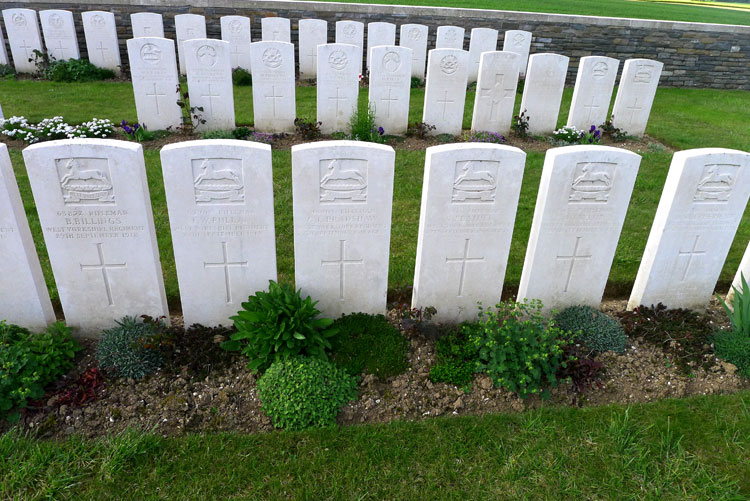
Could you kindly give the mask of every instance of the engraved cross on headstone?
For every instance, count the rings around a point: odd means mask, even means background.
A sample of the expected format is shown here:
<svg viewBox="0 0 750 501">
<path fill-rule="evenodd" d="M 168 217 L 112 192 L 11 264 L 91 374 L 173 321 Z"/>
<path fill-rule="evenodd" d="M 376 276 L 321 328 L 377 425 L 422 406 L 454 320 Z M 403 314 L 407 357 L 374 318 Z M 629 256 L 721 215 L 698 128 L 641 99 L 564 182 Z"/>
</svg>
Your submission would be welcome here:
<svg viewBox="0 0 750 501">
<path fill-rule="evenodd" d="M 559 255 L 555 257 L 559 261 L 564 261 L 569 260 L 570 262 L 569 266 L 565 285 L 564 292 L 568 292 L 569 287 L 571 280 L 574 266 L 577 260 L 587 260 L 592 258 L 592 255 L 579 255 L 578 253 L 580 241 L 583 237 L 576 237 L 576 241 L 572 255 Z"/>
<path fill-rule="evenodd" d="M 108 273 L 108 269 L 123 269 L 127 268 L 127 263 L 106 263 L 103 252 L 102 243 L 96 243 L 98 257 L 100 262 L 96 264 L 80 264 L 81 271 L 90 270 L 97 270 L 101 271 L 109 306 L 115 305 L 114 304 Z"/>
<path fill-rule="evenodd" d="M 231 279 L 229 269 L 231 267 L 248 267 L 248 261 L 235 261 L 233 262 L 228 260 L 227 242 L 221 242 L 222 246 L 223 262 L 204 262 L 204 268 L 223 268 L 226 294 L 226 303 L 232 303 Z"/>
<path fill-rule="evenodd" d="M 245 54 L 240 50 L 240 46 L 237 44 L 233 44 L 232 46 L 232 50 L 230 54 L 232 58 L 232 67 L 236 67 L 239 66 L 239 56 L 243 54 Z"/>
<path fill-rule="evenodd" d="M 213 104 L 212 99 L 215 98 L 222 97 L 218 94 L 212 94 L 211 88 L 211 84 L 209 83 L 208 85 L 207 94 L 201 94 L 201 97 L 208 98 L 209 118 L 213 118 Z"/>
<path fill-rule="evenodd" d="M 57 51 L 60 51 L 61 55 L 60 57 L 55 56 L 54 55 L 55 59 L 60 59 L 64 58 L 64 52 L 65 48 L 62 45 L 62 40 L 58 40 L 58 46 L 54 48 L 53 49 L 54 54 L 57 54 Z"/>
<path fill-rule="evenodd" d="M 461 267 L 459 285 L 457 297 L 462 297 L 465 281 L 466 269 L 467 263 L 476 262 L 484 262 L 485 258 L 483 257 L 469 257 L 469 250 L 470 240 L 468 237 L 465 241 L 464 249 L 462 257 L 452 258 L 446 257 L 446 264 L 455 263 L 461 263 Z"/>
<path fill-rule="evenodd" d="M 443 104 L 443 114 L 442 118 L 445 119 L 445 117 L 447 109 L 447 105 L 455 102 L 452 100 L 448 100 L 448 90 L 444 91 L 444 96 L 443 100 L 438 100 L 437 102 L 441 104 Z"/>
<path fill-rule="evenodd" d="M 587 121 L 587 125 L 599 125 L 597 124 L 591 124 L 591 117 L 594 109 L 599 109 L 601 106 L 594 104 L 598 96 L 594 93 L 592 93 L 591 98 L 589 104 L 584 104 L 584 108 L 588 110 Z"/>
<path fill-rule="evenodd" d="M 321 260 L 321 265 L 324 266 L 329 265 L 338 266 L 339 270 L 339 300 L 344 300 L 345 288 L 345 265 L 360 265 L 364 263 L 362 259 L 355 260 L 353 259 L 346 259 L 346 253 L 345 248 L 346 240 L 340 240 L 339 257 L 337 260 Z"/>
<path fill-rule="evenodd" d="M 271 99 L 272 101 L 272 115 L 275 119 L 276 117 L 276 100 L 278 99 L 282 99 L 285 97 L 282 95 L 276 95 L 276 89 L 274 84 L 272 87 L 272 91 L 271 95 L 265 95 L 264 97 L 267 99 Z"/>
<path fill-rule="evenodd" d="M 634 114 L 635 116 L 636 111 L 640 111 L 644 108 L 637 106 L 638 101 L 638 97 L 636 97 L 634 102 L 631 106 L 627 107 L 627 110 L 631 112 L 631 116 L 630 121 L 632 122 L 634 119 Z"/>
<path fill-rule="evenodd" d="M 100 52 L 102 60 L 106 62 L 107 61 L 107 57 L 105 56 L 105 52 L 108 51 L 108 48 L 104 47 L 103 41 L 100 41 L 99 46 L 99 47 L 95 49 Z"/>
<path fill-rule="evenodd" d="M 494 83 L 492 87 L 482 87 L 480 90 L 482 97 L 489 97 L 491 100 L 490 121 L 497 121 L 497 112 L 499 108 L 500 99 L 506 97 L 504 90 L 504 83 L 505 75 L 502 73 L 497 73 L 494 77 Z"/>
<path fill-rule="evenodd" d="M 392 97 L 392 88 L 388 87 L 388 97 L 386 98 L 382 98 L 381 101 L 385 101 L 386 105 L 386 117 L 390 119 L 390 103 L 393 101 L 398 101 L 398 98 Z"/>
<path fill-rule="evenodd" d="M 146 96 L 150 97 L 154 97 L 155 106 L 156 114 L 158 115 L 160 114 L 159 107 L 159 102 L 158 97 L 162 96 L 166 96 L 166 94 L 162 94 L 158 93 L 157 89 L 157 85 L 154 81 L 153 86 L 153 93 L 146 93 Z"/>
<path fill-rule="evenodd" d="M 310 53 L 305 56 L 311 58 L 311 63 L 314 68 L 317 64 L 317 47 L 318 46 L 314 45 L 310 47 Z"/>
<path fill-rule="evenodd" d="M 688 272 L 692 262 L 694 256 L 698 256 L 705 255 L 706 251 L 697 251 L 700 235 L 696 235 L 692 248 L 688 251 L 678 251 L 678 258 L 684 256 L 688 257 L 687 263 L 683 272 L 681 280 L 682 281 L 686 280 Z"/>
<path fill-rule="evenodd" d="M 339 87 L 337 87 L 336 90 L 336 95 L 335 97 L 331 96 L 328 97 L 329 100 L 335 100 L 336 112 L 336 116 L 338 117 L 340 113 L 339 112 L 339 102 L 341 101 L 345 101 L 348 99 L 347 98 L 343 96 L 339 97 Z"/>
<path fill-rule="evenodd" d="M 24 49 L 26 57 L 30 59 L 31 55 L 29 51 L 29 49 L 33 49 L 33 47 L 28 44 L 27 43 L 25 39 L 24 39 L 19 47 L 22 49 Z"/>
</svg>

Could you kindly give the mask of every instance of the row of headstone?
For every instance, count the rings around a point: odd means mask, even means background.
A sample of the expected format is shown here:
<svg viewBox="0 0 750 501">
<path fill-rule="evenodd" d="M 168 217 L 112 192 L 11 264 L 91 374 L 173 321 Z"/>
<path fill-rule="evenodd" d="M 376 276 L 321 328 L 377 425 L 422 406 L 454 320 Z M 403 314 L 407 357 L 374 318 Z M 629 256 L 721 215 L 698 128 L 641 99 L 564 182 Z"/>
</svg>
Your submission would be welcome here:
<svg viewBox="0 0 750 501">
<path fill-rule="evenodd" d="M 23 155 L 66 322 L 84 333 L 95 334 L 124 315 L 168 315 L 141 145 L 123 141 L 84 139 L 41 143 L 25 148 Z M 235 140 L 202 140 L 169 145 L 162 149 L 161 162 L 185 324 L 224 325 L 246 297 L 276 278 L 276 264 L 271 147 L 262 144 Z M 335 316 L 351 312 L 384 313 L 386 302 L 395 153 L 389 146 L 349 141 L 327 141 L 292 147 L 292 178 L 296 285 L 317 300 L 324 315 Z M 489 306 L 500 300 L 526 157 L 522 150 L 504 145 L 462 143 L 429 148 L 426 153 L 412 306 L 435 306 L 438 321 L 460 321 L 475 318 L 477 301 Z M 547 311 L 582 304 L 599 307 L 641 160 L 639 154 L 605 146 L 573 146 L 548 150 L 543 168 L 518 295 L 519 299 L 541 299 Z M 669 307 L 703 308 L 710 298 L 750 195 L 750 153 L 723 149 L 699 149 L 675 153 L 628 306 L 662 302 Z M 5 258 L 0 265 L 5 286 L 0 289 L 0 318 L 34 328 L 48 324 L 54 317 L 5 145 L 0 147 L 0 248 Z"/>
</svg>

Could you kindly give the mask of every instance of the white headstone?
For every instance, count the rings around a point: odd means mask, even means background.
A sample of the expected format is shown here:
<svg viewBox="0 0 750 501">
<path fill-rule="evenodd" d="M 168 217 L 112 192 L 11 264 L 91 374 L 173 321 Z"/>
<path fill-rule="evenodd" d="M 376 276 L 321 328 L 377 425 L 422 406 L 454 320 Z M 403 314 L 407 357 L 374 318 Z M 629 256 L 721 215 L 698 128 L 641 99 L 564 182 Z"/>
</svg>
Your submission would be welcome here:
<svg viewBox="0 0 750 501">
<path fill-rule="evenodd" d="M 710 299 L 750 196 L 750 154 L 734 150 L 713 148 L 675 152 L 628 304 L 628 310 L 641 305 L 663 304 L 670 308 L 703 309 Z"/>
<path fill-rule="evenodd" d="M 235 140 L 198 140 L 168 145 L 161 150 L 161 160 L 184 323 L 188 326 L 198 323 L 206 326 L 231 325 L 229 318 L 237 313 L 248 296 L 259 290 L 267 290 L 269 280 L 277 280 L 276 265 L 271 147 L 260 143 Z"/>
<path fill-rule="evenodd" d="M 369 102 L 375 114 L 375 124 L 385 129 L 385 133 L 391 135 L 400 135 L 405 133 L 408 125 L 409 106 L 411 83 L 411 49 L 392 45 L 373 47 L 370 52 L 370 57 L 372 62 L 369 85 Z"/>
<path fill-rule="evenodd" d="M 3 111 L 2 112 L 2 107 L 0 104 L 0 119 L 4 118 Z"/>
<path fill-rule="evenodd" d="M 348 131 L 352 114 L 357 110 L 359 87 L 359 69 L 357 65 L 361 52 L 360 48 L 352 45 L 338 44 L 318 45 L 318 71 L 316 91 L 317 95 L 317 121 L 321 122 L 321 133 L 328 134 L 338 131 Z"/>
<path fill-rule="evenodd" d="M 469 44 L 470 63 L 468 83 L 477 82 L 481 55 L 485 52 L 497 51 L 498 35 L 498 31 L 494 29 L 484 28 L 475 28 L 471 30 L 470 46 Z"/>
<path fill-rule="evenodd" d="M 457 49 L 462 50 L 464 45 L 464 28 L 455 26 L 439 26 L 437 30 L 436 49 Z"/>
<path fill-rule="evenodd" d="M 367 24 L 367 65 L 368 71 L 371 67 L 370 55 L 374 47 L 386 45 L 391 46 L 395 45 L 395 40 L 396 28 L 395 24 L 384 22 L 372 22 Z"/>
<path fill-rule="evenodd" d="M 130 16 L 133 38 L 147 37 L 164 38 L 163 18 L 161 14 L 146 12 L 132 13 Z"/>
<path fill-rule="evenodd" d="M 45 241 L 67 325 L 81 330 L 82 334 L 98 337 L 102 329 L 111 327 L 123 316 L 168 316 L 168 312 L 141 144 L 105 139 L 74 139 L 37 143 L 22 150 Z"/>
<path fill-rule="evenodd" d="M 36 331 L 41 331 L 49 324 L 55 321 L 55 317 L 24 209 L 6 145 L 0 143 L 0 253 L 4 257 L 0 262 L 0 319 Z"/>
<path fill-rule="evenodd" d="M 212 39 L 196 39 L 184 42 L 185 63 L 187 70 L 187 80 L 191 107 L 204 108 L 197 113 L 207 122 L 203 124 L 194 124 L 199 130 L 229 130 L 235 128 L 235 120 L 233 90 L 229 42 Z"/>
<path fill-rule="evenodd" d="M 587 56 L 580 59 L 576 81 L 567 122 L 567 126 L 573 126 L 580 130 L 588 130 L 592 124 L 598 127 L 606 122 L 608 112 L 615 81 L 619 66 L 619 61 L 612 58 L 600 56 Z"/>
<path fill-rule="evenodd" d="M 419 24 L 405 24 L 400 27 L 399 45 L 405 47 L 412 49 L 412 71 L 411 75 L 421 80 L 425 80 L 425 70 L 427 51 L 427 46 L 429 30 L 427 26 Z"/>
<path fill-rule="evenodd" d="M 599 308 L 610 270 L 640 163 L 641 156 L 626 150 L 603 146 L 584 145 L 549 149 L 546 154 L 518 295 L 519 299 L 538 299 L 542 301 L 545 311 L 560 310 L 568 306 L 585 305 Z"/>
<path fill-rule="evenodd" d="M 534 135 L 539 135 L 552 133 L 556 129 L 560 106 L 565 83 L 569 59 L 568 57 L 556 54 L 548 53 L 544 54 L 535 54 L 529 57 L 528 71 L 522 96 L 520 111 L 525 113 L 528 120 L 528 133 Z"/>
<path fill-rule="evenodd" d="M 532 37 L 532 33 L 527 31 L 519 30 L 509 30 L 504 33 L 503 47 L 503 51 L 515 52 L 521 56 L 520 66 L 520 76 L 525 78 L 529 58 L 530 48 Z"/>
<path fill-rule="evenodd" d="M 33 58 L 33 50 L 44 52 L 42 44 L 36 11 L 29 9 L 6 9 L 2 11 L 15 70 L 20 73 L 32 73 L 36 71 L 36 66 L 29 60 Z"/>
<path fill-rule="evenodd" d="M 506 135 L 510 131 L 514 109 L 519 72 L 520 57 L 516 53 L 504 51 L 484 52 L 481 57 L 473 111 L 472 130 L 477 131 L 490 131 Z"/>
<path fill-rule="evenodd" d="M 744 277 L 745 281 L 750 285 L 750 244 L 748 244 L 733 281 L 726 297 L 726 303 L 732 306 L 735 294 L 735 288 L 742 293 L 742 278 Z"/>
<path fill-rule="evenodd" d="M 45 45 L 50 58 L 61 61 L 72 59 L 80 59 L 77 37 L 72 12 L 64 10 L 41 10 L 39 14 L 43 32 Z"/>
<path fill-rule="evenodd" d="M 657 88 L 663 66 L 661 62 L 648 59 L 630 59 L 625 62 L 612 112 L 612 125 L 631 135 L 640 137 L 644 134 Z"/>
<path fill-rule="evenodd" d="M 120 53 L 114 14 L 110 12 L 98 11 L 82 12 L 82 19 L 89 61 L 96 66 L 113 70 L 118 76 L 120 73 L 120 68 L 121 62 Z"/>
<path fill-rule="evenodd" d="M 221 28 L 221 39 L 230 43 L 230 59 L 232 69 L 237 68 L 242 68 L 250 72 L 251 70 L 250 52 L 251 36 L 251 27 L 250 18 L 243 16 L 222 16 L 220 20 Z"/>
<path fill-rule="evenodd" d="M 261 19 L 262 33 L 262 41 L 277 41 L 291 43 L 291 24 L 289 19 L 278 17 L 266 17 Z"/>
<path fill-rule="evenodd" d="M 303 297 L 308 295 L 319 302 L 318 307 L 325 316 L 334 317 L 353 312 L 380 314 L 385 313 L 388 273 L 395 152 L 389 146 L 355 141 L 326 141 L 292 146 L 292 179 L 296 286 L 302 290 Z"/>
<path fill-rule="evenodd" d="M 206 39 L 206 33 L 205 16 L 193 14 L 179 14 L 174 17 L 176 35 L 179 69 L 181 75 L 186 75 L 186 69 L 184 45 L 185 40 L 198 39 Z"/>
<path fill-rule="evenodd" d="M 344 44 L 355 45 L 358 49 L 358 55 L 357 73 L 362 75 L 362 62 L 364 42 L 364 25 L 362 22 L 354 21 L 336 21 L 336 29 L 335 44 Z"/>
<path fill-rule="evenodd" d="M 430 134 L 446 134 L 457 135 L 461 133 L 462 129 L 469 61 L 469 55 L 466 51 L 455 49 L 436 49 L 429 51 L 423 117 L 422 122 L 436 127 Z"/>
<path fill-rule="evenodd" d="M 518 148 L 502 145 L 461 143 L 427 148 L 424 175 L 412 304 L 414 308 L 434 306 L 437 311 L 435 319 L 441 321 L 458 322 L 477 319 L 477 302 L 481 301 L 484 307 L 494 306 L 500 300 L 522 180 L 526 154 Z"/>
<path fill-rule="evenodd" d="M 255 129 L 262 132 L 293 132 L 295 128 L 294 122 L 296 114 L 294 45 L 286 42 L 264 41 L 251 44 L 251 55 L 252 65 L 255 70 L 253 74 L 253 108 Z"/>
<path fill-rule="evenodd" d="M 9 61 L 6 49 L 5 42 L 5 38 L 3 32 L 2 27 L 0 27 L 0 64 L 9 65 Z"/>
<path fill-rule="evenodd" d="M 164 130 L 168 128 L 178 128 L 182 123 L 182 111 L 177 102 L 181 100 L 174 41 L 169 39 L 141 37 L 128 40 L 127 44 L 130 70 L 137 113 L 139 122 L 146 125 L 149 130 Z"/>
<path fill-rule="evenodd" d="M 301 19 L 299 23 L 299 64 L 300 80 L 306 80 L 315 79 L 317 76 L 317 45 L 327 44 L 327 35 L 328 29 L 326 21 L 317 19 Z"/>
</svg>

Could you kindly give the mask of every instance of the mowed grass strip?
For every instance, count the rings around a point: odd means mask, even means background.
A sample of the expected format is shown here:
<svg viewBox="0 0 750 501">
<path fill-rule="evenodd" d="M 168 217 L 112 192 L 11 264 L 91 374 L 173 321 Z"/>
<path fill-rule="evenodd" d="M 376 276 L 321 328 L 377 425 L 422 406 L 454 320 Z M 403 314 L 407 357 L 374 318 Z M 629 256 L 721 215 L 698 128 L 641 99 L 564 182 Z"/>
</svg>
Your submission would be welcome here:
<svg viewBox="0 0 750 501">
<path fill-rule="evenodd" d="M 750 151 L 750 138 L 745 111 L 750 107 L 750 92 L 683 89 L 660 89 L 657 94 L 647 133 L 676 149 L 720 147 Z M 5 116 L 26 114 L 33 121 L 60 114 L 74 124 L 93 118 L 110 118 L 117 123 L 124 118 L 131 122 L 136 120 L 130 83 L 59 84 L 31 81 L 11 81 L 2 83 L 10 94 Z M 634 280 L 671 160 L 671 154 L 656 145 L 641 152 L 643 159 L 608 282 L 608 294 L 627 295 Z M 392 288 L 412 284 L 413 278 L 425 152 L 402 149 L 397 143 L 389 283 Z M 293 283 L 294 269 L 291 177 L 291 156 L 289 150 L 273 150 L 275 216 L 279 280 Z M 519 283 L 544 157 L 544 153 L 529 151 L 528 155 L 506 277 L 505 294 L 512 293 Z M 168 297 L 173 308 L 178 305 L 179 297 L 158 149 L 149 148 L 146 142 L 145 158 L 158 240 Z M 57 293 L 20 150 L 13 149 L 11 156 L 36 244 L 53 298 L 57 300 Z M 720 289 L 727 287 L 736 271 L 750 236 L 750 217 L 744 217 L 720 277 Z M 252 93 L 250 87 L 235 87 L 237 124 L 252 124 Z M 315 87 L 297 87 L 297 110 L 300 117 L 315 118 Z M 410 122 L 420 121 L 425 89 L 412 89 Z M 561 108 L 559 124 L 564 125 L 573 89 L 566 89 Z M 470 128 L 474 93 L 468 91 L 463 127 Z M 360 94 L 360 104 L 365 105 L 367 96 L 364 88 Z"/>
<path fill-rule="evenodd" d="M 750 494 L 750 391 L 732 395 L 692 397 L 624 407 L 619 405 L 588 408 L 542 408 L 519 414 L 437 418 L 424 421 L 356 426 L 293 433 L 281 432 L 249 435 L 209 433 L 173 438 L 133 431 L 95 440 L 40 441 L 12 431 L 0 437 L 0 498 L 101 499 L 199 499 L 521 499 L 746 499 Z"/>
</svg>

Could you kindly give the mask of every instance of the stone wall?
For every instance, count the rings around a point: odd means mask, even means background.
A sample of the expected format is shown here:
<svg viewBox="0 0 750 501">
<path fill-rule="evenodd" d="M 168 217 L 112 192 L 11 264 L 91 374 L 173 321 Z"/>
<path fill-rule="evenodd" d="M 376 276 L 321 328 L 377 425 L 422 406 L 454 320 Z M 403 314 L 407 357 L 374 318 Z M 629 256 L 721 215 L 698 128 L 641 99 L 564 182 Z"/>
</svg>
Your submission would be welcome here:
<svg viewBox="0 0 750 501">
<path fill-rule="evenodd" d="M 579 58 L 589 55 L 604 55 L 622 60 L 638 57 L 658 59 L 664 63 L 661 86 L 750 90 L 750 26 L 740 26 L 581 16 L 464 9 L 291 1 L 187 0 L 81 0 L 72 7 L 79 34 L 79 42 L 84 58 L 86 53 L 80 14 L 87 10 L 103 10 L 115 12 L 123 60 L 127 66 L 125 40 L 131 37 L 129 14 L 147 11 L 163 13 L 166 36 L 174 39 L 174 15 L 182 13 L 204 14 L 207 19 L 208 37 L 220 37 L 219 18 L 224 15 L 236 14 L 252 17 L 252 39 L 260 39 L 260 17 L 280 16 L 292 19 L 292 42 L 297 42 L 297 20 L 305 18 L 317 18 L 329 21 L 329 41 L 335 40 L 335 21 L 349 19 L 365 22 L 384 21 L 397 24 L 420 23 L 430 26 L 430 40 L 428 48 L 434 48 L 437 25 L 451 24 L 466 28 L 465 49 L 468 49 L 471 28 L 490 27 L 503 32 L 510 29 L 521 29 L 533 32 L 532 53 L 555 52 L 571 57 L 568 82 L 574 81 Z M 26 1 L 6 1 L 1 8 L 25 7 L 40 10 L 55 8 L 71 10 L 71 3 L 66 0 Z"/>
</svg>

